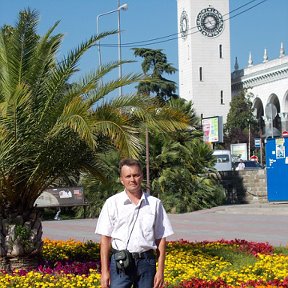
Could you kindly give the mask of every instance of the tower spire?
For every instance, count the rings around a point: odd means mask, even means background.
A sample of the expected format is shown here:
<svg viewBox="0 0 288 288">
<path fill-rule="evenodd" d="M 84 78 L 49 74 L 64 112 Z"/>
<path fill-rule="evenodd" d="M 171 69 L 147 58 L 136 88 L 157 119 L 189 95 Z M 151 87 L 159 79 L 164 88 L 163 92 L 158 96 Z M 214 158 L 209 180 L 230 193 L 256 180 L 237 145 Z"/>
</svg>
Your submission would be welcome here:
<svg viewBox="0 0 288 288">
<path fill-rule="evenodd" d="M 264 63 L 268 61 L 268 57 L 267 50 L 265 47 L 264 52 L 263 59 L 263 63 Z"/>
<path fill-rule="evenodd" d="M 250 51 L 249 56 L 248 63 L 248 67 L 254 66 L 253 65 L 252 54 Z"/>
<path fill-rule="evenodd" d="M 281 58 L 285 56 L 285 51 L 283 42 L 281 42 L 280 49 L 280 54 L 279 58 Z"/>
<path fill-rule="evenodd" d="M 235 57 L 234 71 L 237 71 L 239 68 L 238 61 L 237 57 Z"/>
</svg>

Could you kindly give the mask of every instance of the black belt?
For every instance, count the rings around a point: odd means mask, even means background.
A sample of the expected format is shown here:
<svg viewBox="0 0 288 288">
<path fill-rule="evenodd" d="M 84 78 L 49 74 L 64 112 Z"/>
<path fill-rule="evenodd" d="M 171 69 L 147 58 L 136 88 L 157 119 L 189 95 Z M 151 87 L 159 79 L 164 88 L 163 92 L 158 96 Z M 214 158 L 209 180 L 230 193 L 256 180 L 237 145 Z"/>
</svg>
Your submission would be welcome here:
<svg viewBox="0 0 288 288">
<path fill-rule="evenodd" d="M 153 249 L 150 249 L 150 250 L 143 252 L 130 252 L 130 256 L 131 255 L 133 259 L 137 260 L 137 259 L 154 258 L 155 258 L 155 253 Z M 119 251 L 120 250 L 117 250 L 113 248 L 112 247 L 112 252 L 113 254 Z"/>
<path fill-rule="evenodd" d="M 153 249 L 143 252 L 137 253 L 139 252 L 132 252 L 131 254 L 132 258 L 137 259 L 153 258 L 155 258 L 155 254 Z"/>
</svg>

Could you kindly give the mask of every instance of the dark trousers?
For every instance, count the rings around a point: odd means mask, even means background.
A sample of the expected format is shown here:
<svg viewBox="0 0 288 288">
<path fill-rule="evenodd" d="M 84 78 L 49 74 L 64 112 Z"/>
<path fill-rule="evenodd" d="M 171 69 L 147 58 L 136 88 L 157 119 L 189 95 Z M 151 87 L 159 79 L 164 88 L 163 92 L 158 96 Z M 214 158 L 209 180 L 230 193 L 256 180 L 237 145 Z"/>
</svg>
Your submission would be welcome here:
<svg viewBox="0 0 288 288">
<path fill-rule="evenodd" d="M 113 253 L 112 255 L 110 265 L 110 277 L 111 283 L 110 288 L 152 288 L 154 283 L 154 278 L 156 271 L 156 261 L 155 257 L 146 256 L 140 259 L 133 259 L 131 267 L 125 270 L 120 270 L 117 268 L 115 259 Z"/>
</svg>

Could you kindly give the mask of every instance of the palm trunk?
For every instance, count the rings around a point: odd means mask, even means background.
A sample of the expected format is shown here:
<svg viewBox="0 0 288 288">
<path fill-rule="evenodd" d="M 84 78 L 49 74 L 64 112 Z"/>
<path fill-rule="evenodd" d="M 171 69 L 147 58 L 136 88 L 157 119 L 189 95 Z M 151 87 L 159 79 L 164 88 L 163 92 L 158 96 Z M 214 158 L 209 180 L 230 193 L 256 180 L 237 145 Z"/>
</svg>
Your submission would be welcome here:
<svg viewBox="0 0 288 288">
<path fill-rule="evenodd" d="M 13 221 L 4 218 L 0 219 L 0 270 L 2 269 L 8 272 L 10 272 L 16 269 L 28 269 L 37 268 L 39 256 L 42 248 L 42 224 L 39 215 L 34 211 L 30 216 L 28 221 L 24 221 L 23 216 L 19 215 L 16 217 L 9 217 L 9 219 L 13 219 Z"/>
</svg>

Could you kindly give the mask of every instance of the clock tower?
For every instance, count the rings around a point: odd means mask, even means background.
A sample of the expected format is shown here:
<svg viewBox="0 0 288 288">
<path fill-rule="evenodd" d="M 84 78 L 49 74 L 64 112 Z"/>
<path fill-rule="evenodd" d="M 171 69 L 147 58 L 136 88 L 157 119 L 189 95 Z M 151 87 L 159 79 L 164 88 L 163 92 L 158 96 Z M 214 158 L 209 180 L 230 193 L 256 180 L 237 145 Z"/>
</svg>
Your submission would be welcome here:
<svg viewBox="0 0 288 288">
<path fill-rule="evenodd" d="M 195 111 L 199 117 L 205 118 L 215 116 L 222 116 L 225 124 L 226 118 L 229 111 L 231 98 L 231 82 L 230 59 L 230 40 L 229 17 L 229 0 L 177 0 L 178 20 L 178 36 L 179 86 L 179 96 L 187 100 L 192 101 Z"/>
</svg>

